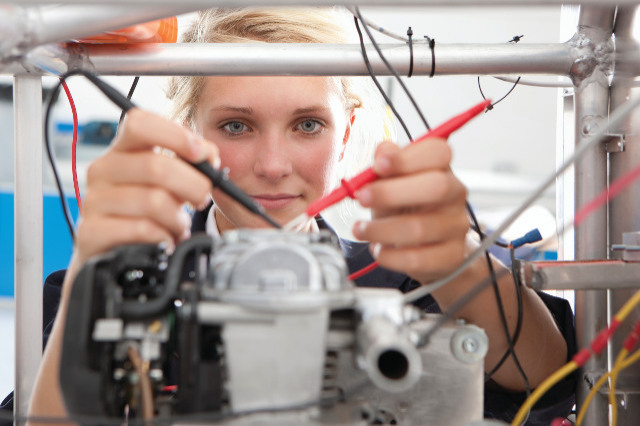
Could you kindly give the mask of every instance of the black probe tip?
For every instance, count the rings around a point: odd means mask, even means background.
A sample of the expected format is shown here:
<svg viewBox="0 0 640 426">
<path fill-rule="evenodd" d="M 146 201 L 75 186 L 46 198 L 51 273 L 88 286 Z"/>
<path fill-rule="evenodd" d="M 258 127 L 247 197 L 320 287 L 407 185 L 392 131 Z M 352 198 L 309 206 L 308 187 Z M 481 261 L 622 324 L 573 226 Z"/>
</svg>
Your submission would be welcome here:
<svg viewBox="0 0 640 426">
<path fill-rule="evenodd" d="M 207 160 L 197 163 L 191 163 L 196 169 L 208 177 L 214 186 L 219 188 L 228 195 L 241 204 L 251 212 L 259 216 L 276 229 L 280 229 L 283 227 L 266 214 L 263 207 L 257 203 L 248 195 L 229 180 L 225 172 L 214 168 Z"/>
</svg>

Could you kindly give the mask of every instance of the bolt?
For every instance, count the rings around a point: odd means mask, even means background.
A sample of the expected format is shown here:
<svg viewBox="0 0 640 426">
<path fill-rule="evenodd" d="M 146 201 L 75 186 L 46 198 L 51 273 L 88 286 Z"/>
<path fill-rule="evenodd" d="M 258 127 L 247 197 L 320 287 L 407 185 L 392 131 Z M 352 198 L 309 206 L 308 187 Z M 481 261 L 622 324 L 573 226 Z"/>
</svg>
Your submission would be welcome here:
<svg viewBox="0 0 640 426">
<path fill-rule="evenodd" d="M 478 344 L 476 340 L 474 338 L 470 337 L 466 337 L 462 342 L 462 346 L 463 350 L 467 353 L 475 353 L 478 349 Z"/>
</svg>

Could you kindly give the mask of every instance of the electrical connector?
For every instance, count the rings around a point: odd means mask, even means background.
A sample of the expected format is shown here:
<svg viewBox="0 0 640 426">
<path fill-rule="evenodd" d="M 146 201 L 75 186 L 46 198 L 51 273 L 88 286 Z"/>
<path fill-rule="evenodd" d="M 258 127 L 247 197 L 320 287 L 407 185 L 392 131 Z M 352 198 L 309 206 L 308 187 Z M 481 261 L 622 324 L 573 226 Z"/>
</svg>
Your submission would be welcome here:
<svg viewBox="0 0 640 426">
<path fill-rule="evenodd" d="M 537 228 L 536 228 L 526 233 L 524 236 L 523 236 L 514 240 L 512 240 L 510 244 L 514 249 L 519 247 L 523 245 L 533 243 L 542 240 L 542 236 Z"/>
</svg>

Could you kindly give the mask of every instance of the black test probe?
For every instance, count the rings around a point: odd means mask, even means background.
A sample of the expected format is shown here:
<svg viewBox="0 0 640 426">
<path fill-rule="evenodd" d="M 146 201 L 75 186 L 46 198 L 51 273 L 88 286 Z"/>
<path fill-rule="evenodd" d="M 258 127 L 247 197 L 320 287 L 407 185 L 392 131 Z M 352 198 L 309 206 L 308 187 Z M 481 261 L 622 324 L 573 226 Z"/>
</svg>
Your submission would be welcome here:
<svg viewBox="0 0 640 426">
<path fill-rule="evenodd" d="M 195 168 L 203 174 L 208 177 L 214 186 L 220 189 L 251 212 L 259 216 L 275 228 L 280 229 L 281 225 L 267 215 L 262 205 L 258 204 L 248 195 L 233 183 L 229 178 L 225 170 L 219 170 L 214 168 L 207 160 L 197 163 L 189 163 Z M 136 106 L 117 90 L 99 78 L 93 73 L 83 70 L 74 70 L 61 77 L 63 79 L 75 74 L 82 74 L 94 84 L 99 89 L 113 102 L 126 113 Z"/>
</svg>

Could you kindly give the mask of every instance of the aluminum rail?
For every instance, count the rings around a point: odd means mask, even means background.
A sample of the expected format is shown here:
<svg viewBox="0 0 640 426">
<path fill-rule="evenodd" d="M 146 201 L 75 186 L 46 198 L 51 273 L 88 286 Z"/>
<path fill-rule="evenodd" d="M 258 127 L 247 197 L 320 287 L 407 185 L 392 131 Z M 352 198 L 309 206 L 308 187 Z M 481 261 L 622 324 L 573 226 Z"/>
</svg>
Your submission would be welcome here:
<svg viewBox="0 0 640 426">
<path fill-rule="evenodd" d="M 582 262 L 566 261 L 555 261 L 551 262 L 537 261 L 516 261 L 517 268 L 527 286 L 537 290 L 578 290 L 638 289 L 640 278 L 640 262 L 626 262 L 618 260 L 609 260 L 599 261 L 595 260 Z"/>
<path fill-rule="evenodd" d="M 609 225 L 610 241 L 612 245 L 624 242 L 624 234 L 640 231 L 640 215 L 638 215 L 638 200 L 640 196 L 640 184 L 636 181 L 609 203 Z M 620 128 L 614 129 L 614 133 L 623 135 L 624 151 L 610 153 L 610 180 L 613 181 L 628 173 L 640 164 L 640 136 L 638 132 L 638 123 L 640 123 L 640 111 L 634 111 Z M 637 425 L 640 417 L 640 369 L 637 364 L 621 372 L 618 378 L 616 392 L 619 425 Z M 616 58 L 616 72 L 612 81 L 610 109 L 614 112 L 625 105 L 640 98 L 640 89 L 633 87 L 634 76 L 629 69 L 618 69 L 618 60 L 622 58 Z M 620 46 L 621 51 L 628 51 L 627 46 L 636 46 L 640 39 L 637 30 L 639 22 L 638 9 L 637 7 L 618 8 L 615 28 L 616 46 Z M 640 309 L 636 308 L 622 325 L 617 333 L 612 337 L 610 346 L 611 360 L 615 359 L 634 323 L 640 319 Z M 617 312 L 636 290 L 611 290 L 609 294 L 609 312 Z M 613 257 L 624 257 L 624 252 L 614 252 Z"/>
<path fill-rule="evenodd" d="M 42 117 L 42 85 L 41 78 L 32 76 L 17 76 L 14 81 L 15 179 L 14 213 L 15 251 L 15 381 L 14 413 L 18 416 L 26 415 L 42 352 L 42 298 L 43 266 L 42 259 L 43 241 L 42 156 L 43 134 L 37 118 Z"/>
<path fill-rule="evenodd" d="M 604 0 L 585 0 L 570 2 L 563 0 L 540 0 L 536 1 L 528 0 L 342 0 L 338 3 L 346 6 L 350 5 L 363 6 L 489 6 L 530 6 L 571 4 L 594 5 L 602 5 Z M 235 7 L 246 6 L 290 6 L 335 5 L 335 0 L 312 0 L 308 1 L 292 0 L 185 0 L 183 4 L 204 8 L 216 6 L 231 6 Z M 90 2 L 94 4 L 126 4 L 149 5 L 175 4 L 177 0 L 64 0 L 68 4 L 86 4 Z M 20 0 L 21 4 L 57 4 L 60 0 Z M 638 0 L 616 0 L 614 4 L 625 5 L 637 4 Z"/>
<path fill-rule="evenodd" d="M 570 42 L 579 53 L 584 47 L 589 47 L 589 51 L 595 52 L 591 59 L 580 63 L 575 69 L 586 68 L 584 75 L 574 79 L 575 131 L 575 144 L 576 148 L 593 133 L 598 130 L 598 122 L 608 117 L 609 93 L 608 73 L 612 72 L 613 45 L 612 36 L 616 6 L 592 6 L 581 7 L 577 32 Z M 574 211 L 578 211 L 607 188 L 607 154 L 603 143 L 588 152 L 575 167 L 575 188 Z M 607 290 L 595 291 L 579 291 L 575 292 L 575 318 L 577 343 L 579 348 L 587 347 L 596 336 L 607 325 Z M 607 258 L 607 216 L 605 208 L 601 208 L 589 215 L 587 219 L 574 230 L 574 258 L 577 262 Z M 608 406 L 604 399 L 593 400 L 584 419 L 585 426 L 594 426 L 608 423 Z M 597 380 L 600 374 L 607 369 L 607 355 L 606 351 L 588 360 L 582 368 L 583 375 L 590 380 Z M 577 405 L 579 410 L 590 389 L 586 380 L 579 380 L 577 387 Z"/>
<path fill-rule="evenodd" d="M 359 44 L 296 44 L 286 43 L 260 44 L 151 44 L 115 47 L 90 45 L 77 45 L 64 49 L 58 46 L 48 46 L 33 50 L 22 62 L 9 65 L 0 72 L 14 74 L 27 73 L 31 74 L 46 73 L 39 68 L 61 71 L 65 68 L 82 68 L 92 70 L 103 75 L 351 75 L 368 75 Z M 547 74 L 552 75 L 568 75 L 577 59 L 573 57 L 574 48 L 566 43 L 546 44 L 442 44 L 435 47 L 435 75 Z M 409 72 L 409 48 L 402 44 L 382 44 L 380 49 L 401 76 Z M 432 58 L 431 49 L 424 43 L 415 43 L 413 75 L 427 75 L 431 74 Z M 378 75 L 392 75 L 369 44 L 367 48 L 374 72 Z"/>
</svg>

